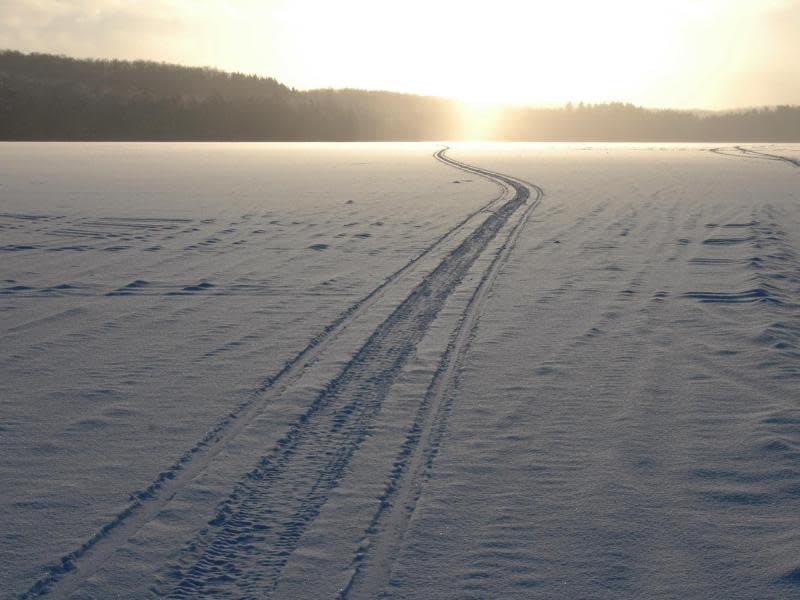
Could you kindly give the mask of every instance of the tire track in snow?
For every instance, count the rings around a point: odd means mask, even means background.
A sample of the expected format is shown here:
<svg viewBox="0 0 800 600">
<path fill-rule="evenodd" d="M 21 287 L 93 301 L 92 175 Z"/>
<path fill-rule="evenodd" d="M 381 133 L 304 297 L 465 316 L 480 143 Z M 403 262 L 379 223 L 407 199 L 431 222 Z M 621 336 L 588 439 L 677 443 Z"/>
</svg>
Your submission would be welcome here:
<svg viewBox="0 0 800 600">
<path fill-rule="evenodd" d="M 129 504 L 76 549 L 61 558 L 57 564 L 46 566 L 42 577 L 19 597 L 26 599 L 45 595 L 55 598 L 65 598 L 97 570 L 114 551 L 125 544 L 130 536 L 154 519 L 176 494 L 181 489 L 200 474 L 219 452 L 257 418 L 262 409 L 303 376 L 309 366 L 315 363 L 351 323 L 369 311 L 395 283 L 419 269 L 426 257 L 449 242 L 461 232 L 486 215 L 491 216 L 496 207 L 509 197 L 512 189 L 504 182 L 477 171 L 470 172 L 496 184 L 500 190 L 499 194 L 450 228 L 399 269 L 388 276 L 374 289 L 346 309 L 333 321 L 328 324 L 297 354 L 286 362 L 276 374 L 269 376 L 250 398 L 222 418 L 199 440 L 169 467 L 160 473 L 147 487 L 131 494 Z M 441 152 L 436 152 L 437 159 L 448 164 L 439 156 Z"/>
<path fill-rule="evenodd" d="M 512 218 L 518 219 L 478 283 L 436 377 L 426 405 L 439 415 L 447 383 L 453 379 L 487 289 L 507 256 L 526 218 L 542 198 L 542 190 L 517 180 L 447 158 L 443 149 L 434 156 L 448 165 L 492 180 L 515 191 L 512 198 L 497 208 L 432 270 L 383 322 L 268 454 L 238 483 L 207 528 L 188 545 L 182 562 L 172 570 L 174 587 L 166 593 L 171 598 L 224 597 L 262 597 L 271 593 L 278 583 L 283 569 L 307 527 L 317 518 L 330 493 L 345 476 L 349 463 L 370 432 L 370 426 L 389 390 L 444 305 L 475 262 Z M 532 189 L 536 197 L 529 203 Z"/>
<path fill-rule="evenodd" d="M 502 176 L 507 183 L 518 190 L 527 185 L 534 193 L 534 197 L 512 228 L 476 287 L 439 363 L 438 367 L 400 451 L 393 464 L 393 468 L 376 512 L 353 559 L 350 580 L 339 596 L 340 600 L 356 598 L 378 598 L 390 580 L 392 566 L 413 515 L 423 487 L 440 447 L 454 399 L 461 367 L 467 354 L 486 300 L 502 267 L 507 261 L 530 215 L 542 200 L 545 192 L 538 186 L 509 177 Z M 471 170 L 476 168 L 443 157 L 439 157 L 456 167 Z"/>
<path fill-rule="evenodd" d="M 735 146 L 734 149 L 739 152 L 734 154 L 731 150 L 722 147 L 709 149 L 710 152 L 723 156 L 729 156 L 739 158 L 746 158 L 767 160 L 783 162 L 794 167 L 800 167 L 800 159 L 796 159 L 789 157 L 752 150 L 741 146 Z"/>
</svg>

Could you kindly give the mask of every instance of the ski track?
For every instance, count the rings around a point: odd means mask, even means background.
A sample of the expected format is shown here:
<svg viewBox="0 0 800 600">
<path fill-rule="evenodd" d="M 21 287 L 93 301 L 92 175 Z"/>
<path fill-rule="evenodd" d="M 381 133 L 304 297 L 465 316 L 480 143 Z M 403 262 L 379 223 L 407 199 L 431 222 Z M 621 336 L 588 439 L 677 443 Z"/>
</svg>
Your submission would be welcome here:
<svg viewBox="0 0 800 600">
<path fill-rule="evenodd" d="M 516 192 L 437 265 L 383 322 L 278 443 L 236 487 L 207 528 L 188 546 L 182 562 L 172 572 L 174 588 L 164 591 L 169 598 L 230 597 L 263 597 L 276 589 L 282 570 L 307 527 L 316 519 L 328 497 L 346 473 L 350 461 L 370 432 L 370 426 L 391 386 L 447 300 L 476 260 L 515 214 L 527 216 L 543 196 L 541 190 L 508 177 L 466 165 L 445 157 L 446 148 L 435 155 L 438 160 L 464 171 L 491 178 Z M 431 390 L 441 389 L 455 370 L 449 362 L 449 354 L 459 355 L 476 314 L 468 308 L 460 324 L 455 345 L 448 350 L 439 371 L 448 377 L 436 377 Z M 499 267 L 499 258 L 511 250 L 511 236 L 483 275 L 469 307 L 477 306 L 475 301 Z M 536 192 L 535 202 L 528 203 L 531 188 Z M 390 478 L 397 481 L 403 473 L 394 471 Z M 428 401 L 422 405 L 435 408 L 436 402 Z"/>
<path fill-rule="evenodd" d="M 223 418 L 176 461 L 144 489 L 131 494 L 130 504 L 84 543 L 45 570 L 45 574 L 21 598 L 69 596 L 139 529 L 154 518 L 180 489 L 196 478 L 223 448 L 257 418 L 263 408 L 303 374 L 353 321 L 368 311 L 397 280 L 418 270 L 424 258 L 482 218 L 486 218 L 432 271 L 428 273 L 313 403 L 302 417 L 264 460 L 239 483 L 206 534 L 207 542 L 194 546 L 202 548 L 204 553 L 176 586 L 170 597 L 214 594 L 213 583 L 229 583 L 237 566 L 214 558 L 224 548 L 239 547 L 247 558 L 261 558 L 253 577 L 234 583 L 245 587 L 261 586 L 265 580 L 273 582 L 304 529 L 325 501 L 325 492 L 335 485 L 364 438 L 371 416 L 375 414 L 394 379 L 460 279 L 518 208 L 527 203 L 532 188 L 536 195 L 517 227 L 543 197 L 540 188 L 447 158 L 446 147 L 433 155 L 442 163 L 496 183 L 501 193 L 452 227 L 328 325 L 245 401 Z M 279 521 L 275 507 L 290 497 L 291 520 L 282 522 L 283 530 L 270 535 L 246 515 L 250 512 L 262 513 L 258 523 Z M 494 273 L 499 253 L 478 286 L 484 289 L 489 272 Z M 256 544 L 270 547 L 270 558 L 256 551 Z M 442 361 L 444 366 L 453 350 L 452 343 Z M 263 565 L 272 565 L 274 573 L 270 578 Z M 511 251 L 507 239 L 500 253 Z M 431 390 L 444 370 L 441 364 Z M 217 567 L 205 570 L 204 565 L 216 563 Z M 466 347 L 461 344 L 456 355 Z"/>
</svg>

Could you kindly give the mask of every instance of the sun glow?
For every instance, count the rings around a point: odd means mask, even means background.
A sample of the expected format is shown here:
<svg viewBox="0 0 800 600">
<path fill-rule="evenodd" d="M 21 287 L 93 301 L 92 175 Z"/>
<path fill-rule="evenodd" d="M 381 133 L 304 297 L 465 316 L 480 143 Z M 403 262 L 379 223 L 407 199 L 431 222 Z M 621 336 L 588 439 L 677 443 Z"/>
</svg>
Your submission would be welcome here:
<svg viewBox="0 0 800 600">
<path fill-rule="evenodd" d="M 527 1 L 496 0 L 492 3 L 407 0 L 400 8 L 388 9 L 385 3 L 345 1 L 350 10 L 343 11 L 340 3 L 325 6 L 313 23 L 303 23 L 308 14 L 286 5 L 282 16 L 288 32 L 303 30 L 305 34 L 285 40 L 294 45 L 290 55 L 302 57 L 304 77 L 300 84 L 304 87 L 335 85 L 325 75 L 340 70 L 349 70 L 348 86 L 396 90 L 456 97 L 471 103 L 509 102 L 514 103 L 554 104 L 569 100 L 594 101 L 628 100 L 653 104 L 658 97 L 665 97 L 663 103 L 688 101 L 696 89 L 692 86 L 677 89 L 674 82 L 691 71 L 691 56 L 701 50 L 693 45 L 698 38 L 716 73 L 736 51 L 744 31 L 741 27 L 720 27 L 729 21 L 741 24 L 743 14 L 727 10 L 738 0 L 671 0 L 667 1 L 613 0 L 602 2 L 577 0 Z M 359 16 L 351 20 L 341 17 L 345 12 Z M 700 86 L 709 81 L 698 79 Z"/>
<path fill-rule="evenodd" d="M 763 103 L 795 103 L 800 95 L 800 82 L 793 71 L 800 58 L 800 3 L 796 0 L 438 0 L 406 0 L 400 4 L 366 0 L 143 0 L 133 3 L 120 0 L 36 0 L 5 0 L 8 8 L 0 9 L 0 47 L 86 57 L 137 58 L 201 65 L 270 76 L 298 89 L 352 87 L 454 97 L 474 104 L 495 102 L 548 105 L 576 102 L 628 101 L 649 106 L 718 108 Z"/>
<path fill-rule="evenodd" d="M 502 106 L 496 103 L 484 102 L 461 102 L 459 117 L 463 140 L 478 140 L 490 138 L 494 132 L 499 118 L 503 111 Z"/>
</svg>

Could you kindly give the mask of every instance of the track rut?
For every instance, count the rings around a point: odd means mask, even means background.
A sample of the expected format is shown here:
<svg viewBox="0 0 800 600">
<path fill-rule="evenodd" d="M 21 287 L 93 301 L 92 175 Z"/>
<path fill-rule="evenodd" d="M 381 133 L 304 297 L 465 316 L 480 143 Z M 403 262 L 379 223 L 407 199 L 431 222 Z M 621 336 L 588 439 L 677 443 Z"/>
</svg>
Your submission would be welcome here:
<svg viewBox="0 0 800 600">
<path fill-rule="evenodd" d="M 794 167 L 800 167 L 800 159 L 785 156 L 781 155 L 762 152 L 746 148 L 742 146 L 734 146 L 735 153 L 728 148 L 723 147 L 710 149 L 710 152 L 724 156 L 730 156 L 740 158 L 746 158 L 766 160 L 782 162 Z"/>
<path fill-rule="evenodd" d="M 330 493 L 343 478 L 352 459 L 370 432 L 370 426 L 394 382 L 450 296 L 476 261 L 514 215 L 522 222 L 543 196 L 540 189 L 511 178 L 449 159 L 443 150 L 435 155 L 438 160 L 465 171 L 492 178 L 515 191 L 513 196 L 498 208 L 427 275 L 372 334 L 368 340 L 318 396 L 274 448 L 262 458 L 258 466 L 239 482 L 206 531 L 190 543 L 180 567 L 175 570 L 175 585 L 167 594 L 168 598 L 227 597 L 266 597 L 276 589 L 283 569 L 306 529 L 318 516 Z M 463 346 L 463 339 L 453 346 L 439 372 L 452 378 L 453 370 L 450 360 Z M 473 297 L 478 297 L 497 270 L 497 256 L 483 276 Z M 468 310 L 463 316 L 457 333 L 470 331 L 469 323 L 477 316 Z M 518 229 L 514 227 L 508 239 L 501 246 L 498 258 L 511 243 L 511 238 Z M 431 388 L 436 390 L 442 381 L 438 377 Z M 437 403 L 428 401 L 426 407 L 435 407 Z M 531 203 L 531 190 L 536 196 Z"/>
<path fill-rule="evenodd" d="M 308 367 L 321 357 L 352 322 L 369 311 L 398 281 L 414 276 L 434 251 L 447 252 L 437 266 L 427 273 L 360 348 L 253 470 L 238 481 L 207 529 L 191 541 L 173 578 L 174 587 L 162 592 L 173 598 L 263 596 L 276 586 L 282 568 L 309 523 L 313 521 L 364 440 L 386 394 L 444 304 L 470 268 L 513 217 L 520 225 L 542 198 L 542 189 L 512 178 L 450 159 L 444 148 L 433 156 L 442 163 L 497 183 L 500 194 L 463 219 L 324 328 L 276 374 L 267 378 L 251 399 L 221 419 L 219 423 L 146 488 L 133 494 L 129 505 L 87 541 L 48 570 L 22 597 L 68 597 L 141 527 L 155 519 L 176 493 L 197 477 L 223 448 L 256 420 L 266 405 L 303 377 Z M 478 285 L 483 288 L 497 261 L 497 256 Z M 501 251 L 509 245 L 510 237 L 501 245 Z"/>
</svg>

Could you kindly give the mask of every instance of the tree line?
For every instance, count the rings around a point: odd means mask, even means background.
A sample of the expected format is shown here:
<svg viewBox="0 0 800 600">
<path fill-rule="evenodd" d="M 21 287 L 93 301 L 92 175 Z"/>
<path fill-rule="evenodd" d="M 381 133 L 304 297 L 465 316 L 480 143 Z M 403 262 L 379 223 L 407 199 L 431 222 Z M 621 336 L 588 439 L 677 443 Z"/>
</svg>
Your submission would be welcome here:
<svg viewBox="0 0 800 600">
<path fill-rule="evenodd" d="M 86 60 L 38 53 L 26 54 L 10 50 L 0 52 L 0 140 L 176 140 L 365 141 L 450 140 L 463 139 L 471 130 L 462 104 L 452 99 L 357 89 L 298 91 L 271 78 L 146 61 Z M 700 113 L 690 111 L 646 109 L 622 102 L 546 108 L 503 107 L 499 110 L 492 128 L 483 132 L 486 139 L 522 141 L 738 141 L 800 141 L 800 106 L 785 106 L 730 112 Z"/>
</svg>

